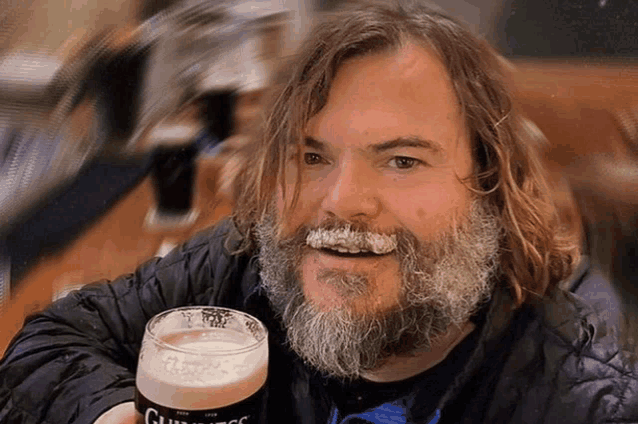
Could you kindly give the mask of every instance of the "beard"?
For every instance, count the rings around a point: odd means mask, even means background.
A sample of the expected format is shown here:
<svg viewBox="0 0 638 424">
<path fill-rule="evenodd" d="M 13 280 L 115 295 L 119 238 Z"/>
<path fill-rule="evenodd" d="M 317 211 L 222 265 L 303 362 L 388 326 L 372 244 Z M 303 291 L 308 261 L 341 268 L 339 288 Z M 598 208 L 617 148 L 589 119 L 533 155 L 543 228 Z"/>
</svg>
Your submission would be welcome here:
<svg viewBox="0 0 638 424">
<path fill-rule="evenodd" d="M 387 359 L 393 356 L 431 349 L 433 343 L 452 326 L 464 324 L 491 296 L 497 263 L 501 230 L 498 218 L 479 201 L 475 201 L 463 223 L 444 232 L 433 240 L 427 241 L 420 240 L 412 233 L 404 229 L 395 229 L 396 248 L 392 254 L 399 263 L 401 278 L 400 302 L 388 309 L 361 313 L 349 305 L 347 301 L 367 296 L 373 284 L 365 275 L 336 270 L 319 271 L 318 279 L 334 288 L 344 300 L 344 304 L 325 311 L 310 302 L 304 294 L 301 279 L 301 264 L 307 247 L 307 239 L 311 231 L 350 229 L 353 223 L 338 220 L 322 223 L 316 228 L 301 227 L 290 237 L 278 241 L 277 213 L 271 212 L 257 225 L 256 232 L 260 250 L 261 279 L 273 308 L 283 322 L 291 348 L 310 365 L 331 376 L 352 379 L 360 377 L 364 372 L 378 368 Z M 370 233 L 369 227 L 357 222 L 356 231 L 360 234 Z"/>
</svg>

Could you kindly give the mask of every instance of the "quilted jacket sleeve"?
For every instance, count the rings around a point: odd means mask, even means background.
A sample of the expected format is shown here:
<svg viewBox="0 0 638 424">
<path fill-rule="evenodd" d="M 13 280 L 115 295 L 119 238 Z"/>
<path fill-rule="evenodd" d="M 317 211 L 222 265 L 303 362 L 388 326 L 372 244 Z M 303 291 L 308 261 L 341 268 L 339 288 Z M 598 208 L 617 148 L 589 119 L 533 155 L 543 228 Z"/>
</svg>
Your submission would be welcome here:
<svg viewBox="0 0 638 424">
<path fill-rule="evenodd" d="M 0 423 L 92 423 L 100 414 L 119 403 L 133 399 L 137 358 L 147 320 L 155 314 L 173 307 L 196 304 L 207 304 L 215 295 L 215 274 L 228 265 L 222 246 L 226 231 L 223 226 L 212 233 L 203 233 L 162 259 L 153 259 L 142 266 L 133 274 L 122 277 L 112 282 L 92 284 L 59 300 L 44 311 L 29 318 L 6 352 L 0 364 Z"/>
</svg>

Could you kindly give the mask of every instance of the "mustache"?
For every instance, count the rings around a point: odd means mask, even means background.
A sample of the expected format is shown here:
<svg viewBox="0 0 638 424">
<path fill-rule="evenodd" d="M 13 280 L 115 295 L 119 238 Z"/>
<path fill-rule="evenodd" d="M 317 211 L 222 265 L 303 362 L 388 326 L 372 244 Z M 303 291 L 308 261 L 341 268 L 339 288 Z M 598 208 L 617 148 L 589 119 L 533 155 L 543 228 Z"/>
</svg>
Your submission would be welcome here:
<svg viewBox="0 0 638 424">
<path fill-rule="evenodd" d="M 290 240 L 296 243 L 305 244 L 315 249 L 329 249 L 351 254 L 364 253 L 373 253 L 379 255 L 387 254 L 396 250 L 398 245 L 397 234 L 401 230 L 393 230 L 389 231 L 376 229 L 364 222 L 349 221 L 334 217 L 323 220 L 319 225 L 312 227 L 307 226 L 300 228 Z"/>
<path fill-rule="evenodd" d="M 353 231 L 349 225 L 342 228 L 330 230 L 322 229 L 311 230 L 306 239 L 306 244 L 316 249 L 320 249 L 325 248 L 338 251 L 342 253 L 349 253 L 353 254 L 362 253 L 373 253 L 379 255 L 390 253 L 396 249 L 397 245 L 397 239 L 395 234 L 391 235 L 369 232 L 361 232 Z"/>
</svg>

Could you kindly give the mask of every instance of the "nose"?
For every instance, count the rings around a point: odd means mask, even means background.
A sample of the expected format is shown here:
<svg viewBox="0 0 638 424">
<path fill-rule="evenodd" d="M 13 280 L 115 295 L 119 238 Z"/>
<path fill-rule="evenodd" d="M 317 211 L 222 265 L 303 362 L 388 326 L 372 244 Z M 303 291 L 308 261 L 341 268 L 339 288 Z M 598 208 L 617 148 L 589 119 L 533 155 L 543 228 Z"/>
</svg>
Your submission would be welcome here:
<svg viewBox="0 0 638 424">
<path fill-rule="evenodd" d="M 366 221 L 377 217 L 381 209 L 381 205 L 375 185 L 373 171 L 368 169 L 368 166 L 353 160 L 346 160 L 339 165 L 328 179 L 329 186 L 326 194 L 322 201 L 322 212 L 347 220 L 362 220 Z"/>
</svg>

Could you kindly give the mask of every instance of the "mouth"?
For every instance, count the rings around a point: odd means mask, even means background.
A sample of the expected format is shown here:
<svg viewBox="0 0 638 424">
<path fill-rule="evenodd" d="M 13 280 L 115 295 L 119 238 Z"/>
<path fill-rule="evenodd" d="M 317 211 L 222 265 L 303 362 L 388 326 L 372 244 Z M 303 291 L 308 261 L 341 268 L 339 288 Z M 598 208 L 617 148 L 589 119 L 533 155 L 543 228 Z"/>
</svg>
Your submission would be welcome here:
<svg viewBox="0 0 638 424">
<path fill-rule="evenodd" d="M 330 255 L 348 258 L 368 258 L 384 256 L 389 254 L 395 251 L 397 247 L 396 235 L 389 235 L 367 232 L 360 232 L 352 231 L 349 226 L 341 229 L 329 230 L 320 229 L 311 231 L 307 236 L 306 243 L 309 247 Z"/>
<path fill-rule="evenodd" d="M 353 252 L 343 248 L 335 250 L 330 248 L 322 248 L 318 249 L 321 253 L 341 258 L 377 258 L 382 257 L 388 254 L 377 254 L 373 252 L 364 250 L 356 251 Z"/>
</svg>

